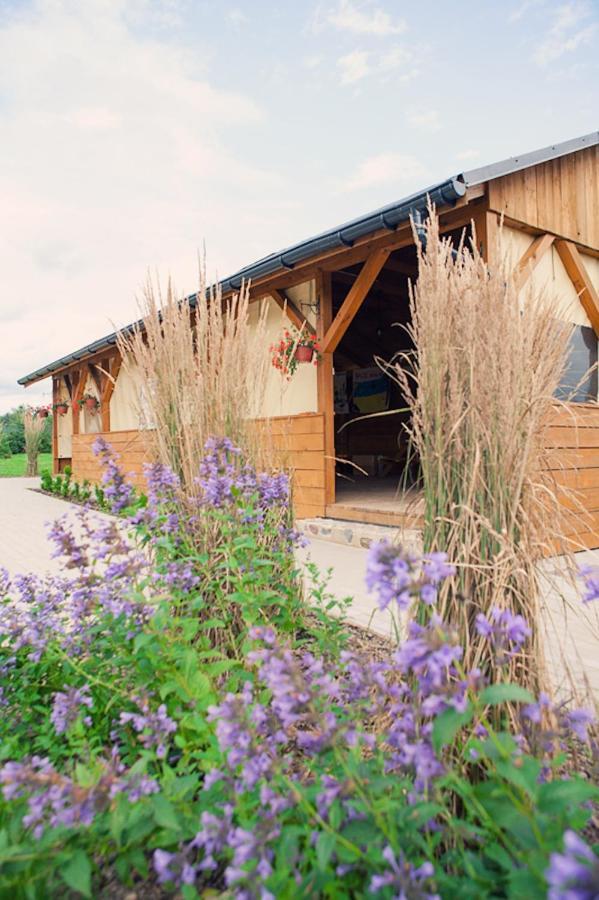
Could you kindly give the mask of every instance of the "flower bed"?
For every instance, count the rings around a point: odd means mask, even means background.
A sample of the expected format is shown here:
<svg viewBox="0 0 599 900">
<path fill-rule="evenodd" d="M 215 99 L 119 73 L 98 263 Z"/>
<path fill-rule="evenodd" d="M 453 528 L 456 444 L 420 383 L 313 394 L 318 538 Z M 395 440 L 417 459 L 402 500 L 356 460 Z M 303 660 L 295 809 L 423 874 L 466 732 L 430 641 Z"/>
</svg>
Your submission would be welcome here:
<svg viewBox="0 0 599 900">
<path fill-rule="evenodd" d="M 437 590 L 453 570 L 441 554 L 420 561 L 385 543 L 371 548 L 367 580 L 381 607 L 418 613 L 400 646 L 378 643 L 375 657 L 353 646 L 315 569 L 306 599 L 292 551 L 299 538 L 290 521 L 288 478 L 255 472 L 227 440 L 211 440 L 199 475 L 200 499 L 187 500 L 174 473 L 159 465 L 147 467 L 148 504 L 132 511 L 128 538 L 121 522 L 80 511 L 77 529 L 59 520 L 50 532 L 64 567 L 59 577 L 3 576 L 0 656 L 2 697 L 0 785 L 0 881 L 15 896 L 97 896 L 118 881 L 144 895 L 159 884 L 165 895 L 255 897 L 545 897 L 588 897 L 598 894 L 597 863 L 590 826 L 599 791 L 593 783 L 598 749 L 589 713 L 558 707 L 502 680 L 490 684 L 485 671 L 463 669 L 461 646 L 435 612 Z M 529 637 L 527 622 L 498 610 L 476 624 L 498 662 L 519 657 Z M 105 443 L 96 446 L 105 463 L 104 498 L 121 515 L 131 507 L 132 495 Z"/>
</svg>

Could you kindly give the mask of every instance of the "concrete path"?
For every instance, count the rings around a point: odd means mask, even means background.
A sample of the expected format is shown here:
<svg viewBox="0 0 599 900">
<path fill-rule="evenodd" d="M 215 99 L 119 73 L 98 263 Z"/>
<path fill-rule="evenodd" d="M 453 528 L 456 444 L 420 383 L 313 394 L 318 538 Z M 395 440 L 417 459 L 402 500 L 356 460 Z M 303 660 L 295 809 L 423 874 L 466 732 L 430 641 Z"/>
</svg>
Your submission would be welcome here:
<svg viewBox="0 0 599 900">
<path fill-rule="evenodd" d="M 60 571 L 60 561 L 52 558 L 51 554 L 54 548 L 47 538 L 48 526 L 57 519 L 65 515 L 74 521 L 80 507 L 60 499 L 42 494 L 31 488 L 39 488 L 39 478 L 4 478 L 0 479 L 0 567 L 4 567 L 12 574 L 32 572 L 43 574 L 47 572 L 56 573 Z M 95 516 L 102 517 L 102 513 L 94 513 Z"/>
<path fill-rule="evenodd" d="M 580 581 L 567 576 L 563 560 L 555 559 L 542 563 L 543 599 L 543 618 L 546 631 L 545 648 L 554 681 L 563 696 L 572 695 L 570 674 L 580 689 L 590 691 L 599 703 L 599 601 L 585 606 L 581 602 Z M 51 558 L 52 547 L 47 539 L 47 524 L 64 515 L 74 518 L 79 508 L 63 501 L 30 490 L 39 484 L 39 479 L 0 478 L 0 565 L 13 573 L 33 571 L 39 573 L 60 571 L 60 562 Z M 367 550 L 312 538 L 299 555 L 301 561 L 313 560 L 322 574 L 331 569 L 329 590 L 338 599 L 353 598 L 346 617 L 354 622 L 388 636 L 394 635 L 394 625 L 390 614 L 380 612 L 366 591 L 364 580 Z M 599 551 L 576 553 L 576 565 L 599 565 Z"/>
<path fill-rule="evenodd" d="M 541 563 L 542 620 L 545 632 L 544 646 L 547 664 L 558 696 L 571 700 L 574 682 L 583 702 L 591 698 L 599 705 L 599 600 L 587 605 L 582 603 L 582 581 L 575 573 L 568 573 L 564 558 L 555 558 Z M 367 550 L 322 540 L 312 539 L 300 555 L 303 560 L 311 559 L 323 573 L 332 568 L 330 591 L 339 600 L 350 595 L 353 599 L 346 615 L 349 620 L 390 637 L 395 631 L 391 616 L 380 612 L 366 590 L 364 580 Z M 585 551 L 575 555 L 576 566 L 593 565 L 599 567 L 599 551 Z"/>
</svg>

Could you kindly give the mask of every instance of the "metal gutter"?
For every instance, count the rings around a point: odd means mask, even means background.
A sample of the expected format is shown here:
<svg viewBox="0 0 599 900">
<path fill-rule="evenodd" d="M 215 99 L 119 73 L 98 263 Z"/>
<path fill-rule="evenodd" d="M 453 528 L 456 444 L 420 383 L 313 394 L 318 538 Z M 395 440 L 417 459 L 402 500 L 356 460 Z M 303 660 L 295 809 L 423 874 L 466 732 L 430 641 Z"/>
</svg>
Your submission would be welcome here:
<svg viewBox="0 0 599 900">
<path fill-rule="evenodd" d="M 277 253 L 268 256 L 240 270 L 233 275 L 219 282 L 222 291 L 239 290 L 243 282 L 268 276 L 278 271 L 292 269 L 298 264 L 327 251 L 352 246 L 356 240 L 383 229 L 394 231 L 401 224 L 407 221 L 412 213 L 425 210 L 429 199 L 436 204 L 443 206 L 454 203 L 466 193 L 466 187 L 460 177 L 456 176 L 422 191 L 297 244 Z M 111 347 L 116 343 L 116 331 L 19 379 L 18 384 L 25 386 L 48 376 L 59 370 Z M 197 293 L 187 297 L 192 305 L 197 304 Z M 130 332 L 139 322 L 122 329 Z"/>
</svg>

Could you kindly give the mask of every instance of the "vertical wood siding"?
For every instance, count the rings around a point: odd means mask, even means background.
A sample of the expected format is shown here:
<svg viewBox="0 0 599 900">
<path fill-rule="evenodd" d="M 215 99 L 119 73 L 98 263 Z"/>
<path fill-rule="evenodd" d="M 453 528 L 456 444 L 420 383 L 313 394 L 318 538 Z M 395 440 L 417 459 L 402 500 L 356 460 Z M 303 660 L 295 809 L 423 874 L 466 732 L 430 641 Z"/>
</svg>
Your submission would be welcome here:
<svg viewBox="0 0 599 900">
<path fill-rule="evenodd" d="M 544 231 L 548 231 L 595 249 L 599 249 L 599 153 L 599 145 L 493 180 L 489 184 L 489 208 L 495 211 Z"/>
<path fill-rule="evenodd" d="M 294 512 L 297 519 L 325 515 L 324 468 L 324 416 L 318 412 L 287 417 L 279 417 L 268 420 L 269 438 L 279 458 L 279 466 L 292 472 L 292 491 Z M 143 464 L 149 460 L 147 435 L 143 431 L 127 430 L 101 434 L 119 456 L 119 464 L 126 477 L 137 487 L 144 490 Z M 99 434 L 73 434 L 72 464 L 73 478 L 80 482 L 86 479 L 91 483 L 100 482 L 102 471 L 91 447 Z"/>
</svg>

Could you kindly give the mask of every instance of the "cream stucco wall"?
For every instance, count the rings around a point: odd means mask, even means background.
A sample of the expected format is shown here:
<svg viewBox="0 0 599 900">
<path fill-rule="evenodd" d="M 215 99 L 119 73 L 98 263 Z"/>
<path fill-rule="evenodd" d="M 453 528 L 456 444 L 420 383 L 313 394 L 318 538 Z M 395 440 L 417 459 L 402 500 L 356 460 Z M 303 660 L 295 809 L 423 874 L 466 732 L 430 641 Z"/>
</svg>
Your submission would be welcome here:
<svg viewBox="0 0 599 900">
<path fill-rule="evenodd" d="M 80 433 L 85 434 L 92 434 L 101 432 L 102 428 L 101 413 L 99 406 L 94 412 L 87 410 L 84 405 L 79 414 L 79 425 Z M 99 393 L 96 385 L 92 377 L 88 376 L 84 392 L 84 394 L 90 394 L 96 397 L 100 401 Z"/>
<path fill-rule="evenodd" d="M 299 364 L 291 380 L 287 380 L 272 366 L 269 373 L 262 416 L 283 416 L 318 411 L 317 386 L 317 369 L 315 364 Z M 316 322 L 316 294 L 315 283 L 313 280 L 288 289 L 287 294 L 313 326 Z M 282 332 L 290 327 L 290 320 L 273 300 L 262 301 L 268 305 L 266 326 L 267 330 L 266 341 L 269 346 L 280 339 Z M 257 317 L 259 304 L 255 303 L 250 315 Z"/>
<path fill-rule="evenodd" d="M 555 248 L 551 247 L 543 256 L 532 273 L 522 292 L 523 298 L 531 288 L 536 292 L 545 292 L 550 299 L 555 299 L 558 303 L 559 316 L 572 324 L 590 327 L 590 323 L 574 287 Z M 509 266 L 513 269 L 533 242 L 534 237 L 524 232 L 504 226 L 502 230 L 502 248 L 505 252 Z M 599 279 L 599 269 L 591 265 L 598 261 L 586 255 L 583 259 L 592 280 Z"/>
<path fill-rule="evenodd" d="M 141 428 L 141 419 L 138 409 L 138 393 L 134 372 L 122 366 L 116 381 L 110 404 L 110 415 L 111 431 L 117 431 Z"/>
<path fill-rule="evenodd" d="M 70 458 L 72 454 L 72 425 L 73 419 L 71 401 L 64 379 L 60 378 L 57 400 L 66 402 L 68 406 L 67 414 L 63 415 L 55 413 L 57 424 L 57 454 L 59 458 Z"/>
</svg>

